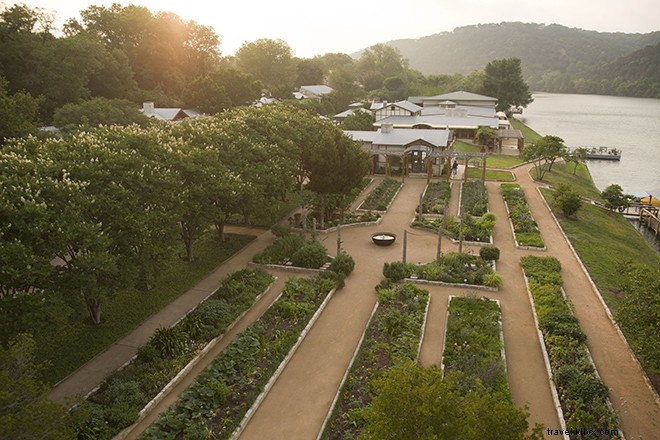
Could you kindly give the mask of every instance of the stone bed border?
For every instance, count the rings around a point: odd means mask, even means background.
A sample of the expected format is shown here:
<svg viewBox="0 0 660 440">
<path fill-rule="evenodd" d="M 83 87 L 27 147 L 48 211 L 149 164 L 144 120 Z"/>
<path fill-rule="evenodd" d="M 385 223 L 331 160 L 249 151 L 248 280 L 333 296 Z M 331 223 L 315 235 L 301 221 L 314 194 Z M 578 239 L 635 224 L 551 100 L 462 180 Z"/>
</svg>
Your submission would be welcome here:
<svg viewBox="0 0 660 440">
<path fill-rule="evenodd" d="M 541 191 L 541 187 L 536 187 L 544 204 L 550 213 L 556 225 L 559 229 L 564 239 L 568 245 L 573 255 L 578 262 L 580 267 L 583 272 L 604 309 L 607 316 L 619 335 L 629 353 L 641 372 L 644 381 L 654 397 L 656 404 L 660 405 L 660 396 L 653 386 L 644 369 L 639 360 L 631 348 L 623 332 L 616 322 L 609 308 L 603 298 L 598 288 L 592 279 L 589 273 L 560 224 Z M 551 189 L 551 188 L 545 185 L 545 189 Z"/>
<path fill-rule="evenodd" d="M 377 301 L 372 311 L 351 359 L 339 384 L 337 391 L 329 408 L 315 440 L 321 440 L 326 427 L 332 415 L 337 402 L 340 398 L 343 387 L 350 373 L 355 360 L 360 352 L 368 329 L 375 314 L 379 307 L 380 303 Z M 424 337 L 428 316 L 428 312 L 430 308 L 431 298 L 431 294 L 429 291 L 427 304 L 425 309 L 423 322 L 421 328 L 416 360 L 418 361 Z"/>
<path fill-rule="evenodd" d="M 504 197 L 503 198 L 508 219 L 513 236 L 516 248 L 525 250 L 540 251 L 547 251 L 547 246 L 539 247 L 520 245 L 517 239 L 514 227 L 510 215 L 510 211 L 508 205 L 508 203 Z M 540 233 L 538 226 L 537 227 L 537 231 Z M 522 191 L 522 186 L 521 189 Z M 530 212 L 531 214 L 531 209 Z"/>
<path fill-rule="evenodd" d="M 348 227 L 357 227 L 372 226 L 379 225 L 382 220 L 382 213 L 378 211 L 370 211 L 373 212 L 377 212 L 380 216 L 377 221 L 365 222 L 361 222 L 342 224 L 340 225 L 342 229 Z M 316 229 L 316 233 L 328 233 L 333 232 L 337 230 L 339 226 L 333 226 L 326 229 Z M 299 227 L 295 229 L 302 231 Z M 307 230 L 311 233 L 312 231 Z"/>
<path fill-rule="evenodd" d="M 498 320 L 499 326 L 500 326 L 499 337 L 501 344 L 500 354 L 503 362 L 504 370 L 507 375 L 507 385 L 508 383 L 508 370 L 506 360 L 505 348 L 503 332 L 502 316 L 502 312 L 501 303 L 499 299 L 489 298 L 482 297 L 481 300 L 493 301 L 497 304 L 500 311 L 500 317 Z M 442 351 L 440 365 L 441 370 L 444 374 L 445 367 L 444 362 L 444 353 L 446 345 L 447 331 L 447 326 L 446 324 L 442 344 Z M 447 306 L 447 318 L 446 323 L 448 323 L 449 313 L 449 306 L 452 299 L 457 298 L 471 298 L 468 296 L 448 295 Z"/>
<path fill-rule="evenodd" d="M 528 298 L 532 307 L 533 316 L 538 340 L 540 344 L 548 381 L 553 400 L 560 424 L 561 431 L 566 431 L 567 428 L 557 391 L 554 381 L 546 345 L 541 331 L 539 325 L 534 299 L 529 286 L 529 282 L 523 268 L 521 267 L 522 274 L 524 279 Z M 561 437 L 565 440 L 571 440 L 564 432 Z"/>
<path fill-rule="evenodd" d="M 231 440 L 237 439 L 241 434 L 261 404 L 280 376 L 315 323 L 333 296 L 337 289 L 333 288 L 326 296 L 324 300 L 320 305 L 306 326 L 299 335 L 298 339 L 287 355 L 280 364 L 250 408 L 248 410 L 239 424 L 230 437 Z"/>
<path fill-rule="evenodd" d="M 451 287 L 472 289 L 485 291 L 498 292 L 499 290 L 498 288 L 487 286 L 466 284 L 462 283 L 451 283 L 440 281 L 433 281 L 416 278 L 404 278 L 404 282 L 410 282 L 418 284 L 422 284 Z"/>
<path fill-rule="evenodd" d="M 241 313 L 225 330 L 221 335 L 217 336 L 207 343 L 161 390 L 152 400 L 148 402 L 138 414 L 138 419 L 131 425 L 125 428 L 112 438 L 114 440 L 121 440 L 127 437 L 139 423 L 143 421 L 151 410 L 162 401 L 201 360 L 211 350 L 225 337 L 252 308 L 258 302 L 262 299 L 265 294 L 269 292 L 278 277 L 273 277 L 273 282 L 270 283 L 263 292 L 256 297 L 251 306 Z M 220 286 L 210 294 L 197 304 L 197 306 L 191 308 L 178 320 L 169 328 L 173 327 L 195 310 L 198 306 L 209 298 L 219 290 Z M 119 371 L 131 363 L 137 356 L 137 354 L 130 359 L 116 371 Z M 277 301 L 282 294 L 281 292 L 273 302 Z M 95 388 L 96 391 L 101 385 Z M 87 398 L 92 392 L 85 397 Z"/>
<path fill-rule="evenodd" d="M 404 182 L 399 181 L 395 179 L 391 179 L 396 181 L 400 184 L 398 189 L 392 197 L 385 210 L 363 209 L 362 206 L 366 200 L 366 197 L 355 210 L 361 212 L 375 212 L 381 214 L 385 214 L 389 209 L 403 188 Z"/>
</svg>

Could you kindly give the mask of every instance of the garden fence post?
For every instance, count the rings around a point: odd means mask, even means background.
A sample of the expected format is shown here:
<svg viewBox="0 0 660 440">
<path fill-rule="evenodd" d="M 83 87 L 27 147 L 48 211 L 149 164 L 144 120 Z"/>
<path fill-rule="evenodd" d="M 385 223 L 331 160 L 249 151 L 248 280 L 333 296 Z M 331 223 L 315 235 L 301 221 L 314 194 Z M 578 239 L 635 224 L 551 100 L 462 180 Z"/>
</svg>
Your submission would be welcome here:
<svg viewBox="0 0 660 440">
<path fill-rule="evenodd" d="M 405 265 L 406 262 L 406 258 L 407 242 L 407 230 L 404 230 L 403 243 L 403 252 L 402 261 Z"/>
</svg>

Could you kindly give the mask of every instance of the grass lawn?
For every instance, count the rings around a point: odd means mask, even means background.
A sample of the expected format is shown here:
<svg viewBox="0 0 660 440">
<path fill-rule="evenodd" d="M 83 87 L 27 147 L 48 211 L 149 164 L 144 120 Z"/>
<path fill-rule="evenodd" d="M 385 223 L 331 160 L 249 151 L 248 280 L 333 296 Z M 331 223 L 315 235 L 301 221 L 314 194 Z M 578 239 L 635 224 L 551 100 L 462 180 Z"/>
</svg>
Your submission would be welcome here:
<svg viewBox="0 0 660 440">
<path fill-rule="evenodd" d="M 594 185 L 590 174 L 586 165 L 581 163 L 577 168 L 576 175 L 573 175 L 574 164 L 555 163 L 550 171 L 545 173 L 543 181 L 555 187 L 562 183 L 567 183 L 582 196 L 594 200 L 603 202 L 600 193 Z M 532 177 L 536 177 L 535 169 L 531 169 Z"/>
<path fill-rule="evenodd" d="M 525 162 L 517 156 L 514 156 L 498 154 L 487 154 L 487 168 L 510 168 Z M 454 150 L 460 152 L 479 152 L 481 147 L 464 141 L 456 141 L 454 144 Z"/>
<path fill-rule="evenodd" d="M 557 211 L 553 209 L 562 227 L 602 294 L 610 309 L 614 311 L 617 305 L 617 299 L 613 294 L 617 288 L 618 277 L 616 268 L 619 262 L 629 259 L 636 263 L 645 265 L 653 269 L 660 269 L 660 256 L 644 239 L 625 218 L 620 215 L 608 212 L 593 205 L 585 203 L 577 213 L 577 220 L 564 218 Z M 552 191 L 542 188 L 542 193 L 552 208 Z M 586 185 L 581 179 L 574 179 L 576 185 Z"/>
<path fill-rule="evenodd" d="M 162 270 L 153 290 L 144 292 L 133 289 L 116 294 L 104 300 L 101 306 L 103 323 L 97 327 L 86 324 L 87 312 L 81 300 L 74 304 L 75 309 L 70 319 L 57 321 L 62 324 L 35 335 L 38 348 L 37 355 L 38 361 L 49 361 L 50 367 L 44 371 L 44 379 L 52 385 L 62 379 L 119 339 L 129 333 L 147 318 L 160 310 L 193 286 L 219 265 L 253 240 L 254 236 L 227 234 L 227 242 L 220 247 L 213 230 L 196 241 L 194 248 L 196 261 L 189 263 L 174 257 Z"/>
<path fill-rule="evenodd" d="M 513 174 L 508 171 L 494 170 L 486 169 L 486 180 L 491 181 L 510 182 L 515 180 Z M 469 178 L 474 178 L 481 179 L 482 175 L 482 170 L 474 168 L 468 168 L 467 172 Z"/>
<path fill-rule="evenodd" d="M 526 125 L 522 122 L 514 118 L 511 118 L 510 121 L 514 129 L 521 130 L 525 141 L 525 145 L 531 143 L 541 138 L 543 136 L 538 133 Z"/>
</svg>

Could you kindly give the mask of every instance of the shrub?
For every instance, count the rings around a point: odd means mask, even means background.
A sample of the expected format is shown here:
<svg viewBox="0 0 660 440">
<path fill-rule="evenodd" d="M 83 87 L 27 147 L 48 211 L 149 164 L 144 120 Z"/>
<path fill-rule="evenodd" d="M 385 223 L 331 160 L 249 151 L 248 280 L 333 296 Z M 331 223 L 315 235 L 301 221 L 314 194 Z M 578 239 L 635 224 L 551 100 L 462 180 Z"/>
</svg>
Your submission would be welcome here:
<svg viewBox="0 0 660 440">
<path fill-rule="evenodd" d="M 393 282 L 401 281 L 403 279 L 407 277 L 407 272 L 405 263 L 401 262 L 394 262 L 390 263 L 385 263 L 383 269 L 383 275 L 389 280 Z"/>
<path fill-rule="evenodd" d="M 307 242 L 294 253 L 292 254 L 291 259 L 292 263 L 296 266 L 307 268 L 320 268 L 327 260 L 327 252 L 324 246 L 318 242 Z"/>
<path fill-rule="evenodd" d="M 178 327 L 174 327 L 170 328 L 161 328 L 157 329 L 149 340 L 149 344 L 152 344 L 159 352 L 164 357 L 173 357 L 183 353 L 185 350 L 188 339 L 188 335 Z"/>
<path fill-rule="evenodd" d="M 560 183 L 557 188 L 554 194 L 554 203 L 561 211 L 564 216 L 569 217 L 575 215 L 580 208 L 582 203 L 580 196 L 569 184 L 564 183 Z"/>
<path fill-rule="evenodd" d="M 334 258 L 329 268 L 329 270 L 336 272 L 346 277 L 354 270 L 355 263 L 352 257 L 346 253 L 342 252 Z"/>
<path fill-rule="evenodd" d="M 291 229 L 289 226 L 285 226 L 278 224 L 276 224 L 271 227 L 271 231 L 277 238 L 289 235 L 291 233 Z"/>
<path fill-rule="evenodd" d="M 501 274 L 494 272 L 490 273 L 488 273 L 483 275 L 483 283 L 485 286 L 497 288 L 497 289 L 501 288 L 501 287 L 503 283 L 503 278 Z"/>
<path fill-rule="evenodd" d="M 480 249 L 479 254 L 482 259 L 485 260 L 490 261 L 494 261 L 498 260 L 500 256 L 500 249 L 494 246 L 485 246 L 481 248 Z"/>
</svg>

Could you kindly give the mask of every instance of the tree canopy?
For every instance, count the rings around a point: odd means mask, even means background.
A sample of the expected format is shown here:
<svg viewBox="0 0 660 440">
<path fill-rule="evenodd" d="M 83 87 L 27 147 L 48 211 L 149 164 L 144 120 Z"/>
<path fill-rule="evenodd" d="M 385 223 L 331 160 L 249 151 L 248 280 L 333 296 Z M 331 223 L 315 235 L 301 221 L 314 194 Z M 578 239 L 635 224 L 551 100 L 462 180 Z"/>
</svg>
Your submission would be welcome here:
<svg viewBox="0 0 660 440">
<path fill-rule="evenodd" d="M 494 60 L 488 63 L 485 68 L 485 75 L 482 92 L 483 94 L 498 98 L 497 111 L 509 112 L 512 106 L 520 106 L 525 107 L 533 101 L 529 88 L 522 76 L 521 60 L 517 58 Z"/>
</svg>

